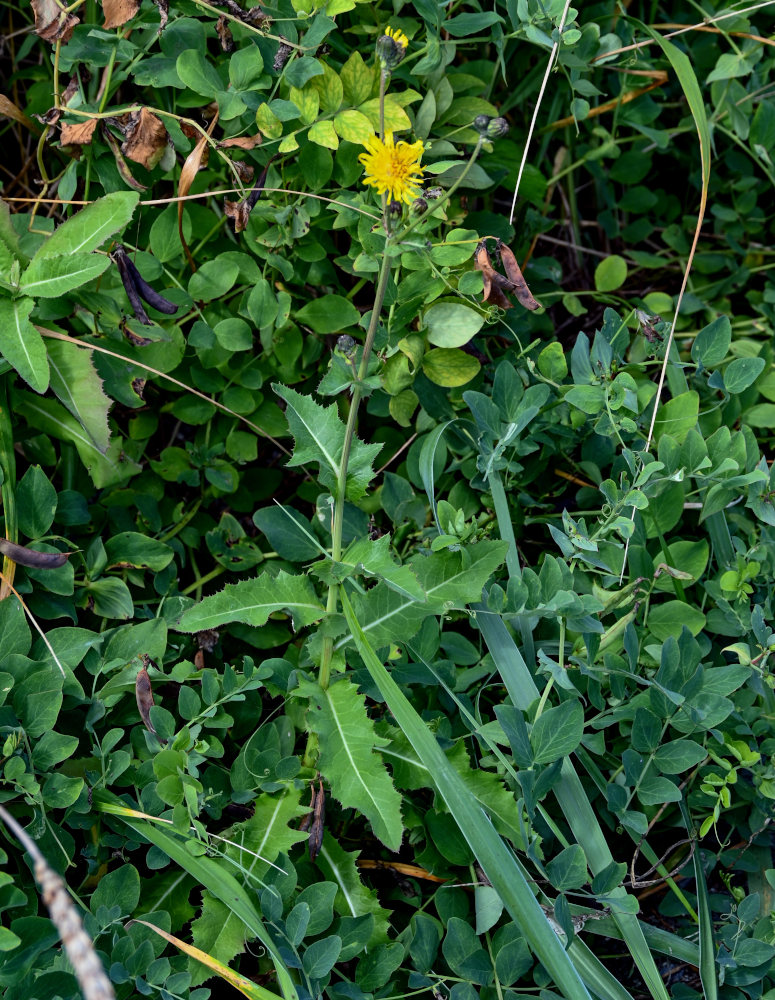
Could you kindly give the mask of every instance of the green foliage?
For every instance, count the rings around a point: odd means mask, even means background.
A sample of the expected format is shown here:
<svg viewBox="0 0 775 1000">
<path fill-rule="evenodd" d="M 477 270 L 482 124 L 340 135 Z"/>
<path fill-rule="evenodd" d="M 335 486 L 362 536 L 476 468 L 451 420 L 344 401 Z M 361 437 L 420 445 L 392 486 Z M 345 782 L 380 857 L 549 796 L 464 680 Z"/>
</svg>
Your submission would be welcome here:
<svg viewBox="0 0 775 1000">
<path fill-rule="evenodd" d="M 219 987 L 202 953 L 284 1000 L 360 1000 L 431 993 L 457 1000 L 513 1000 L 517 996 L 761 999 L 775 991 L 770 822 L 775 791 L 773 579 L 775 575 L 775 286 L 772 275 L 775 120 L 767 9 L 704 5 L 702 30 L 682 30 L 670 5 L 568 8 L 525 0 L 445 5 L 418 0 L 388 9 L 351 0 L 274 5 L 106 2 L 9 9 L 7 96 L 0 103 L 8 163 L 0 203 L 0 480 L 5 536 L 0 594 L 0 798 L 66 880 L 118 995 L 206 1000 Z M 80 995 L 23 853 L 5 830 L 0 855 L 0 996 L 12 1000 Z M 404 164 L 363 167 L 389 131 Z"/>
</svg>

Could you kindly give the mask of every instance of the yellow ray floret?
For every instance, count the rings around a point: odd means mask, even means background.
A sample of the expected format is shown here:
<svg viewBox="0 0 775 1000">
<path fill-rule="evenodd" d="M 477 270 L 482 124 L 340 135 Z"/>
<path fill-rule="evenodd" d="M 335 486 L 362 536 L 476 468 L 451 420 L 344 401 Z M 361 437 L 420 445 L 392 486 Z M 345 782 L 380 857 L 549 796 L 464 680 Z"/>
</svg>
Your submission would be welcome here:
<svg viewBox="0 0 775 1000">
<path fill-rule="evenodd" d="M 409 41 L 408 37 L 399 29 L 388 26 L 385 30 L 385 34 L 393 40 L 404 49 L 407 48 Z"/>
<path fill-rule="evenodd" d="M 381 194 L 387 194 L 389 199 L 409 204 L 418 197 L 420 180 L 423 172 L 420 162 L 424 149 L 421 140 L 411 144 L 401 140 L 395 144 L 392 132 L 387 132 L 384 141 L 375 136 L 364 143 L 367 151 L 358 157 L 365 169 L 364 184 L 374 187 Z"/>
</svg>

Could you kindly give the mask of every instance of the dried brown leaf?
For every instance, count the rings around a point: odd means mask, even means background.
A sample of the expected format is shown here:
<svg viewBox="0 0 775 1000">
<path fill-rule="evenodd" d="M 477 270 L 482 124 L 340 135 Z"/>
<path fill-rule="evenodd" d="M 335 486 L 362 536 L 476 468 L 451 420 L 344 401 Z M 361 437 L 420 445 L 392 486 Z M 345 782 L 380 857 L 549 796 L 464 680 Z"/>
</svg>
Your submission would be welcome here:
<svg viewBox="0 0 775 1000">
<path fill-rule="evenodd" d="M 169 0 L 154 0 L 160 14 L 160 23 L 158 31 L 160 35 L 168 23 L 169 13 Z"/>
<path fill-rule="evenodd" d="M 150 709 L 155 704 L 153 696 L 150 678 L 144 665 L 139 671 L 136 678 L 136 699 L 139 713 L 142 720 L 147 729 L 152 733 L 156 733 L 150 719 Z"/>
<path fill-rule="evenodd" d="M 234 50 L 234 42 L 232 33 L 227 20 L 224 15 L 220 15 L 216 24 L 216 31 L 223 51 L 228 53 Z"/>
<path fill-rule="evenodd" d="M 263 138 L 260 132 L 250 136 L 240 136 L 228 138 L 220 141 L 217 144 L 219 148 L 238 148 L 244 150 L 251 150 L 261 144 Z"/>
<path fill-rule="evenodd" d="M 73 123 L 63 122 L 61 125 L 61 145 L 86 145 L 92 142 L 93 134 L 97 125 L 98 119 L 92 118 Z"/>
<path fill-rule="evenodd" d="M 60 105 L 66 107 L 78 91 L 79 87 L 78 75 L 73 75 L 67 85 L 61 96 Z"/>
<path fill-rule="evenodd" d="M 55 0 L 30 0 L 35 18 L 35 32 L 44 40 L 53 44 L 59 40 L 64 44 L 69 41 L 75 26 L 80 22 L 79 18 L 71 13 L 67 15 Z"/>
<path fill-rule="evenodd" d="M 146 108 L 142 108 L 139 112 L 132 112 L 126 118 L 124 125 L 126 138 L 120 150 L 131 160 L 150 170 L 156 166 L 164 154 L 168 143 L 168 133 L 160 119 Z"/>
<path fill-rule="evenodd" d="M 9 98 L 4 95 L 0 94 L 0 115 L 6 116 L 23 125 L 27 128 L 37 133 L 40 131 L 34 122 L 17 107 Z"/>
<path fill-rule="evenodd" d="M 236 202 L 225 199 L 224 206 L 225 216 L 233 220 L 235 233 L 239 233 L 245 230 L 247 226 L 250 214 L 246 199 Z"/>
<path fill-rule="evenodd" d="M 218 114 L 217 108 L 205 136 L 203 134 L 184 162 L 181 170 L 178 187 L 178 227 L 181 243 L 191 268 L 195 271 L 195 265 L 189 249 L 184 237 L 182 224 L 183 216 L 183 200 L 188 194 L 194 179 L 203 162 L 203 158 L 208 141 L 217 125 Z"/>
<path fill-rule="evenodd" d="M 254 167 L 251 165 L 242 161 L 233 161 L 233 166 L 237 173 L 240 179 L 244 184 L 248 184 L 253 180 L 254 172 Z"/>
<path fill-rule="evenodd" d="M 504 269 L 511 285 L 510 289 L 516 296 L 518 300 L 526 309 L 533 310 L 540 308 L 540 303 L 534 298 L 527 285 L 514 255 L 509 247 L 499 241 L 499 249 Z"/>
<path fill-rule="evenodd" d="M 148 189 L 134 178 L 122 154 L 117 141 L 107 127 L 103 122 L 102 133 L 114 156 L 117 168 L 122 178 L 127 185 L 138 191 L 143 192 Z"/>
<path fill-rule="evenodd" d="M 322 781 L 318 778 L 318 790 L 316 796 L 314 793 L 313 819 L 309 829 L 308 850 L 309 848 L 310 859 L 314 862 L 321 850 L 324 836 L 325 826 L 325 793 L 322 785 Z"/>
<path fill-rule="evenodd" d="M 103 11 L 105 18 L 103 28 L 107 29 L 111 29 L 122 26 L 134 17 L 137 13 L 140 7 L 140 0 L 102 0 Z"/>
</svg>

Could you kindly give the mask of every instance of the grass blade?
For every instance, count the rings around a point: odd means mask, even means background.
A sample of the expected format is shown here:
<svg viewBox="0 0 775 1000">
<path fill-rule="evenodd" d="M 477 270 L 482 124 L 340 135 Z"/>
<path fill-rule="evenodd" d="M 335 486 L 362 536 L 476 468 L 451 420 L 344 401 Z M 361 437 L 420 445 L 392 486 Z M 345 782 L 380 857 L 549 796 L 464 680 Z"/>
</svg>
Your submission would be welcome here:
<svg viewBox="0 0 775 1000">
<path fill-rule="evenodd" d="M 699 969 L 705 1000 L 718 1000 L 718 980 L 715 961 L 716 948 L 714 938 L 708 891 L 702 861 L 700 849 L 695 849 L 692 857 L 695 878 L 699 924 Z M 690 837 L 693 833 L 693 826 L 686 802 L 682 799 L 679 804 L 684 823 Z"/>
<path fill-rule="evenodd" d="M 187 849 L 185 841 L 137 817 L 141 815 L 107 792 L 101 791 L 93 796 L 93 805 L 98 811 L 110 813 L 120 819 L 138 834 L 160 849 L 227 906 L 263 944 L 273 961 L 283 997 L 287 1000 L 298 1000 L 296 989 L 285 964 L 244 887 L 212 858 L 192 855 Z"/>
<path fill-rule="evenodd" d="M 349 628 L 368 671 L 398 723 L 422 762 L 432 773 L 438 790 L 489 880 L 500 896 L 509 912 L 538 958 L 548 971 L 567 1000 L 589 1000 L 589 994 L 557 936 L 549 924 L 526 879 L 521 866 L 494 829 L 446 757 L 428 728 L 376 655 L 359 624 L 346 594 L 342 591 L 342 602 Z"/>
<path fill-rule="evenodd" d="M 554 793 L 577 842 L 582 847 L 593 874 L 601 871 L 613 861 L 607 842 L 579 778 L 570 760 L 566 758 L 563 762 L 560 779 L 554 788 Z M 481 605 L 476 607 L 478 625 L 514 705 L 524 712 L 541 694 L 503 621 L 497 615 L 487 613 Z M 657 1000 L 668 1000 L 668 994 L 635 915 L 630 913 L 614 912 L 613 917 L 622 932 L 623 938 L 652 996 Z M 608 894 L 612 898 L 627 896 L 626 890 L 622 887 Z"/>
</svg>

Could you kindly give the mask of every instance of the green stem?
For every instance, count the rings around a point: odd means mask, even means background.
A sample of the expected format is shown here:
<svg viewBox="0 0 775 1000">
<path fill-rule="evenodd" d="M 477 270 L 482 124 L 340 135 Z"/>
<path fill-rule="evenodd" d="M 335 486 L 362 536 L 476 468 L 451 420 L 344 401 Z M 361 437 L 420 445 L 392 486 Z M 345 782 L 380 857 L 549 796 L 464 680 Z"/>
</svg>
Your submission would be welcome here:
<svg viewBox="0 0 775 1000">
<path fill-rule="evenodd" d="M 362 397 L 362 389 L 360 384 L 366 375 L 390 274 L 390 257 L 389 252 L 390 236 L 387 236 L 375 296 L 374 304 L 364 344 L 358 375 L 358 383 L 354 386 L 346 428 L 342 455 L 338 473 L 332 532 L 332 561 L 337 562 L 341 560 L 344 509 L 349 458 L 356 426 L 359 407 Z M 333 651 L 333 638 L 326 637 L 323 644 L 319 676 L 319 685 L 325 690 L 329 684 L 331 662 Z M 337 606 L 338 584 L 332 583 L 329 587 L 327 606 L 327 613 L 335 613 Z"/>
<path fill-rule="evenodd" d="M 191 584 L 181 591 L 181 595 L 187 595 L 193 591 L 197 591 L 198 599 L 201 599 L 201 591 L 204 585 L 226 572 L 225 566 L 217 565 L 216 567 L 204 575 L 198 578 Z"/>
<path fill-rule="evenodd" d="M 0 486 L 5 524 L 5 537 L 12 542 L 18 542 L 18 528 L 15 498 L 16 482 L 16 467 L 9 395 L 9 378 L 12 373 L 6 373 L 0 380 L 0 471 L 2 471 L 2 485 Z M 0 583 L 0 601 L 10 594 L 10 586 L 14 580 L 15 562 L 4 556 L 2 569 L 4 578 Z"/>
</svg>

